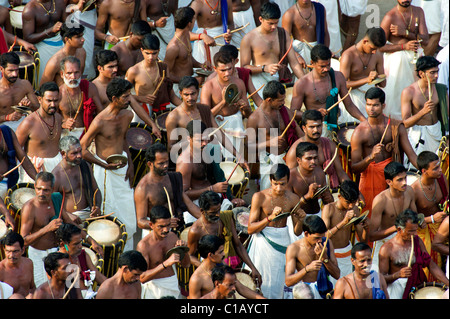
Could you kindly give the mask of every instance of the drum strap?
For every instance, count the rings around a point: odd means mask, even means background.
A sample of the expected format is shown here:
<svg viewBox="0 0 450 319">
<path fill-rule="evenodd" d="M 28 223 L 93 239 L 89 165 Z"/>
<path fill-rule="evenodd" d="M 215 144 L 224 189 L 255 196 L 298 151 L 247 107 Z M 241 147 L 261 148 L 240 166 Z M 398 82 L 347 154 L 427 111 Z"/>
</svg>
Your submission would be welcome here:
<svg viewBox="0 0 450 319">
<path fill-rule="evenodd" d="M 92 179 L 88 165 L 85 160 L 81 160 L 80 167 L 82 175 L 82 180 L 85 192 L 86 199 L 89 206 L 90 207 L 94 206 L 93 192 L 94 192 L 92 184 Z"/>
<path fill-rule="evenodd" d="M 11 132 L 9 127 L 5 125 L 1 125 L 0 128 L 5 140 L 7 146 L 8 152 L 7 151 L 8 165 L 8 169 L 10 169 L 16 166 L 16 152 L 14 146 Z M 10 188 L 16 184 L 19 178 L 19 175 L 18 170 L 13 170 L 15 171 L 11 172 L 8 178 L 7 183 L 8 188 Z"/>
</svg>

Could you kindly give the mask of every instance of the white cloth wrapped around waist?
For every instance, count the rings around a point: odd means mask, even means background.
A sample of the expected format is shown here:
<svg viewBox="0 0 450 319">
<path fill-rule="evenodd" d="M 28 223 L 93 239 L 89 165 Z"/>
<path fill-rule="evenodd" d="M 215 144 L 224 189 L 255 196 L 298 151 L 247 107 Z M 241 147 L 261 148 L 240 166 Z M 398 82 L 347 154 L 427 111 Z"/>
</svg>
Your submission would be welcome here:
<svg viewBox="0 0 450 319">
<path fill-rule="evenodd" d="M 248 23 L 250 24 L 243 29 L 237 32 L 233 33 L 231 43 L 238 48 L 240 48 L 241 41 L 245 34 L 252 30 L 256 28 L 256 24 L 254 18 L 254 13 L 251 5 L 247 10 L 243 11 L 233 12 L 233 18 L 234 24 L 236 29 L 246 25 Z"/>
<path fill-rule="evenodd" d="M 424 151 L 430 151 L 436 153 L 439 147 L 442 137 L 441 124 L 439 120 L 435 124 L 431 125 L 415 125 L 407 129 L 409 142 L 417 155 Z M 406 168 L 413 168 L 407 157 L 404 159 Z"/>
<path fill-rule="evenodd" d="M 160 45 L 159 58 L 163 61 L 165 56 L 167 46 L 170 41 L 174 36 L 175 32 L 174 17 L 171 13 L 170 15 L 166 21 L 166 25 L 162 28 L 156 28 L 152 33 L 158 37 L 160 41 Z"/>
<path fill-rule="evenodd" d="M 194 59 L 200 63 L 203 63 L 207 61 L 207 55 L 205 50 L 205 46 L 203 40 L 195 41 L 192 47 L 192 55 Z M 196 33 L 201 33 L 205 30 L 210 37 L 214 37 L 223 33 L 223 27 L 221 26 L 210 28 L 198 28 Z M 210 46 L 208 47 L 210 51 L 211 62 L 213 65 L 213 59 L 215 54 L 219 51 L 220 47 L 219 44 L 215 46 Z M 223 36 L 215 39 L 216 43 L 225 44 Z"/>
<path fill-rule="evenodd" d="M 39 61 L 40 59 L 39 68 L 39 84 L 45 68 L 50 58 L 58 52 L 64 45 L 60 35 L 58 34 L 50 38 L 47 38 L 35 44 L 35 46 L 39 54 Z"/>
<path fill-rule="evenodd" d="M 361 15 L 362 15 L 366 12 L 368 0 L 339 0 L 340 10 L 341 8 L 341 13 L 349 17 L 355 17 Z"/>
<path fill-rule="evenodd" d="M 173 296 L 177 299 L 181 299 L 181 295 L 176 274 L 176 270 L 174 269 L 175 274 L 169 277 L 154 279 L 142 284 L 141 299 L 161 299 L 161 297 L 169 296 Z"/>
<path fill-rule="evenodd" d="M 45 250 L 39 250 L 31 246 L 28 246 L 28 252 L 27 250 L 28 258 L 32 259 L 33 265 L 33 274 L 34 278 L 35 286 L 38 287 L 47 281 L 47 274 L 44 267 L 44 263 L 43 259 L 49 254 L 53 252 L 57 252 L 58 248 L 56 247 Z"/>
<path fill-rule="evenodd" d="M 317 43 L 317 41 L 312 42 L 302 41 L 296 39 L 293 41 L 293 45 L 292 47 L 295 51 L 296 52 L 301 55 L 304 60 L 305 60 L 306 64 L 310 64 L 311 62 L 311 50 Z"/>
<path fill-rule="evenodd" d="M 14 288 L 8 284 L 0 281 L 0 300 L 8 299 L 12 296 L 14 292 Z"/>
<path fill-rule="evenodd" d="M 50 158 L 43 158 L 36 156 L 28 156 L 30 160 L 34 166 L 37 172 L 45 171 L 48 172 L 52 172 L 55 167 L 60 163 L 62 159 L 62 155 L 58 152 L 54 157 Z M 26 172 L 22 165 L 19 168 L 19 178 L 18 183 L 34 183 L 34 181 Z"/>
<path fill-rule="evenodd" d="M 353 265 L 351 261 L 351 255 L 350 253 L 352 248 L 352 244 L 349 242 L 347 246 L 342 248 L 335 248 L 334 251 L 338 263 L 338 267 L 340 270 L 340 278 L 341 278 L 353 272 Z M 330 281 L 332 282 L 333 286 L 335 286 L 337 281 L 333 276 L 329 276 Z"/>
<path fill-rule="evenodd" d="M 389 296 L 390 299 L 403 299 L 403 294 L 405 290 L 408 279 L 409 278 L 399 278 L 393 282 L 389 284 L 388 283 L 387 289 Z"/>
<path fill-rule="evenodd" d="M 350 91 L 349 96 L 354 104 L 367 119 L 365 94 L 370 88 L 376 86 L 367 83 L 359 87 L 354 88 Z M 359 122 L 359 120 L 353 117 L 347 110 L 342 102 L 339 105 L 339 109 L 340 113 L 338 119 L 338 124 L 342 123 L 353 122 Z"/>
</svg>

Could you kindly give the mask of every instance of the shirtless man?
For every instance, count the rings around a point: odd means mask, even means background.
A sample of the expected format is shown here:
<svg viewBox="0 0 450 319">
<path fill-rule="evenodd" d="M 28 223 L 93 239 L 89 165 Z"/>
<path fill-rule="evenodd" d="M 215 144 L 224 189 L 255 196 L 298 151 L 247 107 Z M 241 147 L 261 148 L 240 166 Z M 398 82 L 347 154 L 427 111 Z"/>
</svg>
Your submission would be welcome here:
<svg viewBox="0 0 450 319">
<path fill-rule="evenodd" d="M 197 257 L 199 240 L 205 235 L 212 234 L 216 234 L 227 242 L 225 256 L 224 263 L 236 269 L 242 263 L 246 264 L 251 270 L 252 277 L 256 284 L 261 283 L 261 275 L 255 267 L 250 259 L 246 250 L 242 244 L 238 236 L 234 220 L 234 216 L 232 211 L 221 211 L 221 199 L 219 195 L 211 191 L 207 191 L 200 196 L 199 201 L 199 205 L 201 213 L 201 217 L 195 221 L 188 231 L 188 244 L 191 261 L 191 264 L 197 267 L 201 264 Z"/>
<path fill-rule="evenodd" d="M 170 74 L 170 79 L 173 81 L 175 94 L 179 94 L 178 84 L 183 76 L 192 76 L 194 72 L 193 68 L 205 68 L 205 65 L 195 60 L 192 55 L 192 47 L 190 39 L 190 34 L 195 22 L 195 11 L 190 7 L 181 7 L 175 12 L 174 19 L 175 31 L 174 36 L 167 45 L 163 63 L 166 63 Z M 199 82 L 203 82 L 204 77 L 196 76 L 196 77 Z"/>
<path fill-rule="evenodd" d="M 60 76 L 63 82 L 60 86 L 60 102 L 58 112 L 63 116 L 62 125 L 62 136 L 73 135 L 79 139 L 84 132 L 89 128 L 90 123 L 96 115 L 104 108 L 99 97 L 98 91 L 96 86 L 85 79 L 81 79 L 82 73 L 81 62 L 77 57 L 71 56 L 67 56 L 62 59 L 60 65 Z"/>
<path fill-rule="evenodd" d="M 315 144 L 307 142 L 300 142 L 296 148 L 296 155 L 298 166 L 290 170 L 291 177 L 288 186 L 300 199 L 300 207 L 308 214 L 313 214 L 321 216 L 321 208 L 318 200 L 321 199 L 324 205 L 325 205 L 334 201 L 333 197 L 329 188 L 327 189 L 321 194 L 314 196 L 320 187 L 326 186 L 326 178 L 322 168 L 317 164 L 318 160 L 318 148 Z"/>
<path fill-rule="evenodd" d="M 374 267 L 378 267 L 378 254 L 382 245 L 390 239 L 394 237 L 397 230 L 395 226 L 395 220 L 399 213 L 407 209 L 417 212 L 415 201 L 414 190 L 407 183 L 407 170 L 401 163 L 395 162 L 391 162 L 385 166 L 384 171 L 385 178 L 388 188 L 375 196 L 373 201 L 370 222 L 369 241 L 374 242 L 374 248 L 373 257 Z"/>
<path fill-rule="evenodd" d="M 294 5 L 289 8 L 282 16 L 282 26 L 293 38 L 293 48 L 296 53 L 296 57 L 300 56 L 299 60 L 310 64 L 310 52 L 312 47 L 319 43 L 329 47 L 330 45 L 330 36 L 328 32 L 328 28 L 326 18 L 326 10 L 323 4 L 315 1 L 307 0 L 303 0 L 299 1 L 296 1 Z M 321 33 L 316 32 L 321 29 Z M 306 69 L 306 64 L 302 67 Z"/>
<path fill-rule="evenodd" d="M 260 189 L 262 190 L 270 187 L 270 180 L 269 178 L 271 167 L 278 163 L 285 163 L 283 158 L 288 149 L 303 133 L 294 120 L 283 137 L 283 133 L 294 115 L 293 111 L 285 106 L 286 91 L 284 85 L 274 80 L 267 83 L 263 90 L 263 101 L 260 107 L 253 112 L 249 118 L 247 124 L 247 131 L 252 134 L 247 134 L 248 144 L 249 150 L 249 154 L 253 153 L 253 158 L 248 157 L 250 163 L 256 161 L 256 153 L 259 158 L 259 172 L 261 180 Z M 262 136 L 266 139 L 261 140 Z"/>
<path fill-rule="evenodd" d="M 222 8 L 222 0 L 217 0 L 211 3 L 201 0 L 193 0 L 189 5 L 195 12 L 195 17 L 198 27 L 197 32 L 206 34 L 212 37 L 223 34 L 226 34 L 222 37 L 218 38 L 211 44 L 215 46 L 209 46 L 208 39 L 203 38 L 203 43 L 197 40 L 194 44 L 192 54 L 195 60 L 201 63 L 207 63 L 212 66 L 212 58 L 220 49 L 214 44 L 219 43 L 223 44 L 230 43 L 232 36 L 231 32 L 234 28 L 232 0 L 226 0 L 227 8 Z M 222 17 L 226 17 L 225 21 Z"/>
<path fill-rule="evenodd" d="M 178 263 L 183 268 L 188 268 L 190 264 L 189 254 L 186 252 L 183 257 L 182 254 L 174 251 L 169 257 L 165 255 L 170 249 L 180 246 L 186 246 L 186 243 L 178 238 L 176 234 L 170 231 L 171 225 L 171 217 L 169 209 L 163 206 L 154 206 L 150 211 L 150 224 L 151 232 L 138 243 L 137 250 L 141 252 L 147 262 L 148 266 L 147 270 L 140 276 L 140 280 L 143 286 L 142 299 L 158 299 L 164 296 L 174 296 L 176 299 L 181 297 L 178 281 L 173 265 Z"/>
<path fill-rule="evenodd" d="M 382 246 L 379 255 L 379 271 L 384 277 L 388 286 L 388 291 L 390 299 L 407 299 L 412 288 L 427 281 L 423 268 L 427 268 L 436 279 L 447 285 L 449 282 L 442 270 L 438 267 L 427 252 L 423 242 L 417 235 L 417 231 L 419 227 L 417 213 L 411 210 L 405 210 L 398 215 L 395 222 L 397 229 L 397 234 Z M 414 253 L 410 261 L 410 256 L 412 245 L 412 238 L 414 238 Z"/>
<path fill-rule="evenodd" d="M 360 242 L 366 242 L 367 238 L 368 226 L 366 219 L 360 223 L 355 225 L 356 229 L 355 234 L 352 234 L 352 225 L 346 225 L 351 219 L 360 215 L 358 204 L 359 193 L 358 186 L 354 181 L 346 180 L 340 184 L 337 200 L 324 206 L 322 213 L 322 218 L 328 229 L 328 236 L 332 242 L 335 250 L 334 252 L 338 262 L 338 266 L 341 272 L 340 277 L 344 277 L 352 272 L 351 262 L 349 254 L 352 248 L 352 235 Z"/>
<path fill-rule="evenodd" d="M 63 43 L 59 33 L 68 14 L 65 9 L 66 7 L 65 0 L 32 0 L 26 4 L 22 14 L 23 26 L 23 39 L 35 45 L 39 53 L 40 62 L 39 77 L 37 81 L 38 84 L 42 76 L 46 65 L 49 60 L 57 51 L 63 47 Z"/>
<path fill-rule="evenodd" d="M 158 62 L 158 54 L 160 46 L 158 37 L 152 34 L 148 34 L 143 37 L 141 51 L 144 59 L 126 71 L 126 79 L 131 82 L 136 93 L 135 99 L 142 104 L 142 106 L 148 114 L 159 113 L 169 108 L 170 103 L 176 106 L 182 103 L 173 90 L 172 84 L 169 78 L 170 74 L 166 64 L 162 62 Z M 157 92 L 156 89 L 161 81 L 163 81 Z"/>
<path fill-rule="evenodd" d="M 140 5 L 143 0 L 102 0 L 98 7 L 98 17 L 95 32 L 95 38 L 101 41 L 105 41 L 105 49 L 110 49 L 120 41 L 122 37 L 128 36 L 130 32 L 132 23 L 138 20 L 146 20 L 145 6 Z M 105 33 L 105 29 L 109 30 Z"/>
<path fill-rule="evenodd" d="M 189 281 L 189 299 L 198 299 L 210 293 L 214 290 L 215 285 L 211 277 L 212 270 L 217 266 L 223 266 L 223 262 L 225 257 L 224 250 L 224 239 L 214 235 L 204 235 L 199 239 L 198 246 L 198 251 L 203 260 L 200 265 L 196 268 Z M 251 290 L 236 280 L 236 291 L 240 293 L 244 297 L 248 299 L 266 299 L 259 293 Z"/>
<path fill-rule="evenodd" d="M 280 9 L 276 3 L 266 2 L 261 8 L 261 16 L 259 17 L 260 25 L 255 29 L 247 33 L 243 38 L 241 42 L 240 51 L 241 66 L 250 69 L 252 73 L 252 79 L 256 88 L 272 80 L 284 80 L 279 78 L 279 72 L 282 67 L 287 67 L 286 62 L 288 63 L 294 73 L 295 77 L 299 79 L 305 75 L 301 65 L 296 57 L 295 51 L 291 50 L 287 55 L 283 63 L 279 64 L 282 56 L 281 52 L 286 52 L 290 45 L 290 36 L 286 30 L 278 27 L 278 22 L 281 16 Z M 280 40 L 279 36 L 284 33 L 286 41 L 285 48 L 280 49 Z"/>
<path fill-rule="evenodd" d="M 30 298 L 36 289 L 33 277 L 33 262 L 28 258 L 24 256 L 25 250 L 24 241 L 21 235 L 16 232 L 11 232 L 4 238 L 4 242 L 2 245 L 5 250 L 5 259 L 0 262 L 0 282 L 5 282 L 14 288 L 14 293 L 17 293 L 21 295 L 25 298 Z"/>
<path fill-rule="evenodd" d="M 389 120 L 383 113 L 385 106 L 385 93 L 381 88 L 373 87 L 368 90 L 365 95 L 366 105 L 366 111 L 368 115 L 368 119 L 360 123 L 353 132 L 351 139 L 351 169 L 354 174 L 361 174 L 359 188 L 364 197 L 367 210 L 372 210 L 372 202 L 376 195 L 387 188 L 387 186 L 384 175 L 384 167 L 392 161 L 402 162 L 400 150 L 406 154 L 411 163 L 416 167 L 416 160 L 417 156 L 414 152 L 409 142 L 406 130 L 403 124 L 391 118 L 391 122 L 387 130 L 387 124 Z M 383 141 L 380 140 L 386 130 L 386 132 Z"/>
<path fill-rule="evenodd" d="M 16 133 L 19 144 L 23 147 L 38 172 L 42 170 L 49 172 L 61 161 L 61 157 L 58 144 L 61 136 L 62 117 L 57 111 L 59 104 L 59 89 L 55 82 L 46 82 L 41 86 L 38 99 L 40 104 L 40 108 L 25 118 L 17 128 Z M 19 182 L 31 181 L 31 179 L 20 166 L 19 171 L 20 175 Z"/>
<path fill-rule="evenodd" d="M 448 121 L 443 119 L 448 117 L 448 110 L 449 106 L 447 89 L 445 85 L 437 83 L 440 62 L 433 57 L 429 56 L 423 56 L 418 59 L 416 65 L 416 70 L 419 80 L 409 86 L 402 91 L 401 98 L 401 103 L 402 119 L 406 129 L 407 129 L 410 142 L 416 154 L 426 151 L 436 152 L 438 150 L 443 133 L 448 132 Z M 404 164 L 410 166 L 409 162 Z M 443 125 L 446 121 L 447 126 Z"/>
<path fill-rule="evenodd" d="M 106 279 L 99 288 L 95 299 L 141 299 L 141 294 L 142 286 L 140 282 L 140 277 L 147 269 L 147 262 L 140 252 L 134 250 L 130 250 L 120 254 L 118 261 L 118 271 L 111 277 Z"/>
<path fill-rule="evenodd" d="M 95 62 L 99 75 L 92 82 L 97 88 L 98 93 L 103 106 L 106 107 L 110 102 L 106 92 L 107 85 L 115 78 L 117 77 L 118 71 L 118 65 L 119 65 L 117 53 L 111 50 L 99 50 L 95 56 Z M 139 118 L 152 128 L 152 132 L 156 137 L 161 139 L 161 133 L 156 124 L 149 115 L 136 100 L 133 96 L 131 100 L 130 106 Z"/>
<path fill-rule="evenodd" d="M 110 103 L 105 109 L 96 116 L 81 140 L 82 153 L 83 159 L 93 164 L 94 176 L 98 185 L 103 185 L 102 192 L 102 196 L 104 204 L 101 210 L 106 214 L 113 212 L 125 225 L 128 234 L 128 238 L 124 250 L 132 249 L 133 245 L 133 236 L 136 231 L 136 216 L 133 198 L 133 191 L 132 187 L 133 179 L 133 164 L 126 138 L 126 133 L 131 122 L 133 115 L 131 111 L 127 109 L 130 103 L 132 86 L 130 82 L 120 78 L 115 78 L 107 85 L 107 93 Z M 106 160 L 109 156 L 117 154 L 122 155 L 124 159 L 117 162 L 111 162 L 109 164 Z M 95 155 L 88 148 L 94 140 L 95 146 Z"/>
<path fill-rule="evenodd" d="M 411 5 L 412 0 L 397 0 L 396 6 L 386 13 L 379 26 L 385 31 L 387 42 L 380 50 L 384 55 L 384 63 L 386 74 L 389 74 L 386 86 L 386 94 L 388 98 L 385 114 L 398 119 L 402 118 L 402 114 L 398 106 L 401 102 L 400 92 L 406 87 L 412 84 L 417 80 L 414 71 L 414 65 L 413 61 L 423 54 L 420 46 L 427 46 L 429 39 L 423 8 Z"/>
<path fill-rule="evenodd" d="M 306 217 L 303 223 L 303 227 L 304 237 L 289 245 L 286 252 L 286 264 L 285 287 L 292 287 L 300 281 L 308 283 L 313 290 L 315 299 L 325 299 L 326 294 L 333 289 L 333 285 L 328 278 L 319 275 L 321 268 L 325 267 L 325 274 L 331 276 L 337 280 L 340 276 L 340 272 L 334 251 L 334 246 L 332 241 L 328 241 L 326 246 L 324 246 L 326 240 L 324 236 L 327 231 L 327 228 L 323 220 L 318 216 L 311 215 Z M 285 299 L 292 299 L 292 293 L 285 292 Z M 319 292 L 319 284 L 323 290 Z"/>
<path fill-rule="evenodd" d="M 248 26 L 240 31 L 233 34 L 232 44 L 238 48 L 240 48 L 240 44 L 243 37 L 247 33 L 255 28 L 260 25 L 259 19 L 261 8 L 261 0 L 232 0 L 233 12 L 233 21 L 237 29 L 248 24 Z"/>
<path fill-rule="evenodd" d="M 134 198 L 136 209 L 136 217 L 138 227 L 146 231 L 142 231 L 142 239 L 146 236 L 151 229 L 149 224 L 150 212 L 153 206 L 163 206 L 170 208 L 164 187 L 166 189 L 170 199 L 171 209 L 174 215 L 171 219 L 171 223 L 172 227 L 178 230 L 183 229 L 184 223 L 183 213 L 187 210 L 198 219 L 200 216 L 200 211 L 183 191 L 182 177 L 179 172 L 169 172 L 169 154 L 165 146 L 160 143 L 154 143 L 145 152 L 146 163 L 149 168 L 149 172 L 141 179 L 135 189 Z"/>
<path fill-rule="evenodd" d="M 384 73 L 384 66 L 383 55 L 378 49 L 386 44 L 386 37 L 383 28 L 369 28 L 364 36 L 359 42 L 345 50 L 342 54 L 340 60 L 340 70 L 344 76 L 347 82 L 347 88 L 352 90 L 349 95 L 353 102 L 364 116 L 368 116 L 365 110 L 365 103 L 364 94 L 369 88 L 375 86 L 370 83 L 379 77 L 387 76 Z M 341 109 L 341 113 L 339 119 L 339 123 L 350 122 L 357 120 Z M 386 87 L 386 80 L 384 80 L 376 85 L 379 87 Z"/>
<path fill-rule="evenodd" d="M 261 289 L 264 296 L 270 299 L 281 299 L 283 295 L 285 259 L 286 260 L 284 251 L 292 243 L 291 236 L 299 236 L 302 232 L 302 224 L 305 214 L 303 210 L 298 208 L 299 197 L 294 193 L 289 190 L 288 185 L 290 177 L 289 168 L 283 164 L 278 164 L 274 166 L 273 171 L 270 176 L 271 182 L 271 187 L 253 194 L 248 225 L 248 234 L 253 236 L 248 249 L 248 254 L 253 263 L 262 275 L 262 280 Z M 282 213 L 290 212 L 296 208 L 291 217 L 287 216 L 277 220 L 273 220 L 278 215 Z M 270 244 L 267 238 L 276 244 Z"/>
<path fill-rule="evenodd" d="M 98 190 L 98 186 L 93 174 L 91 166 L 82 159 L 82 149 L 79 140 L 73 136 L 68 136 L 61 138 L 59 144 L 62 160 L 51 173 L 55 176 L 55 190 L 65 195 L 64 208 L 66 211 L 77 214 L 88 212 L 90 217 L 95 217 L 101 215 L 100 209 L 102 201 L 102 194 Z M 94 194 L 96 195 L 94 199 Z"/>
<path fill-rule="evenodd" d="M 120 42 L 111 49 L 113 51 L 117 53 L 119 63 L 118 76 L 124 76 L 129 68 L 130 68 L 144 59 L 141 52 L 142 41 L 145 35 L 151 33 L 151 29 L 147 22 L 142 20 L 138 20 L 131 25 L 131 30 L 129 36 L 129 38 L 124 41 Z"/>
<path fill-rule="evenodd" d="M 228 184 L 225 180 L 221 181 L 217 180 L 216 174 L 212 174 L 218 164 L 213 157 L 209 155 L 206 148 L 210 139 L 205 132 L 206 126 L 203 122 L 196 120 L 192 120 L 187 124 L 186 129 L 188 133 L 187 139 L 189 144 L 181 153 L 176 160 L 176 171 L 181 173 L 183 177 L 183 191 L 196 205 L 201 194 L 209 190 L 222 194 L 226 193 L 227 197 L 222 203 L 222 210 L 227 210 L 229 205 L 237 206 L 241 206 L 245 205 L 245 200 L 238 198 L 233 198 L 228 189 Z M 190 216 L 185 214 L 184 218 L 186 223 L 196 221 Z"/>
<path fill-rule="evenodd" d="M 43 261 L 45 268 L 46 274 L 49 278 L 42 285 L 38 286 L 31 299 L 61 299 L 67 294 L 67 280 L 69 276 L 74 270 L 71 264 L 68 254 L 57 252 L 53 252 L 46 256 Z M 73 287 L 66 298 L 69 299 L 82 299 L 80 289 L 75 287 Z"/>
<path fill-rule="evenodd" d="M 243 120 L 244 118 L 248 118 L 252 112 L 246 97 L 247 90 L 245 84 L 240 78 L 233 76 L 234 70 L 233 60 L 230 54 L 226 52 L 220 51 L 214 55 L 214 69 L 216 73 L 216 77 L 208 80 L 204 83 L 201 92 L 200 102 L 210 107 L 216 123 L 220 126 L 226 122 L 223 128 L 227 136 L 232 142 L 235 149 L 239 152 L 243 153 L 241 142 L 243 134 L 245 130 Z M 226 97 L 226 88 L 232 84 L 236 85 L 238 89 L 237 96 L 234 103 L 228 104 Z M 222 155 L 226 158 L 232 158 L 231 154 L 224 150 Z"/>
<path fill-rule="evenodd" d="M 418 231 L 419 236 L 425 244 L 427 251 L 431 256 L 433 261 L 440 267 L 443 262 L 440 254 L 432 250 L 431 245 L 432 240 L 438 230 L 440 225 L 447 215 L 443 210 L 446 200 L 448 200 L 449 188 L 448 180 L 442 173 L 439 157 L 433 152 L 427 151 L 422 151 L 417 158 L 417 163 L 420 176 L 411 186 L 414 191 L 415 204 L 417 208 L 417 213 L 425 215 L 425 222 Z M 430 277 L 429 279 L 434 279 Z"/>
<path fill-rule="evenodd" d="M 235 273 L 233 269 L 226 265 L 216 265 L 211 272 L 211 279 L 213 282 L 214 288 L 212 291 L 201 297 L 201 299 L 234 299 L 235 294 L 237 289 L 236 286 L 237 278 Z"/>
<path fill-rule="evenodd" d="M 318 149 L 318 161 L 317 165 L 325 169 L 335 154 L 337 146 L 331 139 L 322 136 L 323 120 L 322 114 L 316 110 L 307 110 L 302 114 L 301 128 L 305 135 L 299 138 L 290 148 L 286 156 L 286 164 L 291 169 L 298 166 L 296 152 L 297 145 L 302 142 L 308 142 L 317 145 Z M 333 162 L 326 171 L 330 182 L 330 186 L 332 189 L 336 189 L 340 183 L 346 180 L 350 180 L 349 176 L 343 169 L 339 156 L 336 157 Z"/>
<path fill-rule="evenodd" d="M 370 246 L 364 243 L 356 243 L 353 247 L 351 253 L 351 262 L 354 267 L 354 271 L 346 276 L 343 276 L 337 281 L 333 295 L 333 299 L 389 299 L 386 282 L 383 276 L 371 270 L 372 262 L 371 254 L 372 252 Z M 371 285 L 368 284 L 370 279 Z"/>
<path fill-rule="evenodd" d="M 28 80 L 20 79 L 19 76 L 19 71 L 20 57 L 14 52 L 9 52 L 1 55 L 0 58 L 0 70 L 2 74 L 0 81 L 0 93 L 2 97 L 0 104 L 0 121 L 15 130 L 22 120 L 23 114 L 13 109 L 12 106 L 21 105 L 30 107 L 32 111 L 36 110 L 39 106 L 39 103 L 32 86 Z"/>
<path fill-rule="evenodd" d="M 55 232 L 63 222 L 68 223 L 75 223 L 73 217 L 61 207 L 62 196 L 52 195 L 54 188 L 54 176 L 48 172 L 42 172 L 37 174 L 35 185 L 36 196 L 25 203 L 22 208 L 21 215 L 21 225 L 20 234 L 24 240 L 25 246 L 28 246 L 28 256 L 33 262 L 34 280 L 37 288 L 46 280 L 42 263 L 42 258 L 48 255 L 48 253 L 56 251 L 58 245 L 56 239 Z"/>
<path fill-rule="evenodd" d="M 321 112 L 328 126 L 321 134 L 325 136 L 329 135 L 330 127 L 332 128 L 338 124 L 338 106 L 328 111 L 326 110 L 337 102 L 339 95 L 342 99 L 348 92 L 345 76 L 340 72 L 331 68 L 331 59 L 332 55 L 330 49 L 324 45 L 318 44 L 311 51 L 311 59 L 313 70 L 303 77 L 295 82 L 293 89 L 293 95 L 291 103 L 291 110 L 298 110 L 296 118 L 300 121 L 302 114 L 301 110 L 303 103 L 307 110 L 311 109 L 315 109 Z M 364 121 L 365 117 L 353 103 L 350 97 L 347 96 L 343 101 L 346 110 L 355 118 L 360 121 Z"/>
<path fill-rule="evenodd" d="M 83 25 L 76 27 L 68 27 L 66 23 L 63 23 L 60 33 L 64 43 L 63 47 L 51 57 L 45 66 L 44 72 L 41 78 L 41 84 L 52 81 L 57 83 L 60 86 L 65 83 L 60 74 L 61 66 L 61 61 L 66 57 L 73 56 L 79 59 L 80 63 L 80 78 L 84 71 L 86 56 L 86 51 L 83 47 L 84 41 L 84 37 L 83 39 L 85 29 Z"/>
</svg>

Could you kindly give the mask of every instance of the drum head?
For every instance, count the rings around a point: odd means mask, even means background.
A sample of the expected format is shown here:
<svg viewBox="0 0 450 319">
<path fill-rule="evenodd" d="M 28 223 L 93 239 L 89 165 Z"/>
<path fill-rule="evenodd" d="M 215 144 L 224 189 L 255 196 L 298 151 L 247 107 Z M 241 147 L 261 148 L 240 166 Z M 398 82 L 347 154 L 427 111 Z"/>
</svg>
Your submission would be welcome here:
<svg viewBox="0 0 450 319">
<path fill-rule="evenodd" d="M 359 123 L 353 122 L 349 122 L 351 123 L 346 123 L 339 125 L 337 132 L 337 140 L 336 142 L 341 145 L 339 146 L 345 148 L 350 147 L 351 142 L 351 138 L 354 131 L 358 124 Z"/>
<path fill-rule="evenodd" d="M 0 239 L 1 239 L 5 236 L 6 236 L 8 229 L 5 222 L 1 219 L 0 220 Z"/>
<path fill-rule="evenodd" d="M 91 212 L 89 209 L 87 210 L 76 211 L 71 214 L 73 214 L 77 216 L 83 221 L 90 217 Z"/>
<path fill-rule="evenodd" d="M 12 205 L 16 208 L 16 210 L 22 209 L 23 205 L 29 200 L 33 198 L 36 194 L 34 188 L 26 187 L 20 187 L 22 188 L 18 188 L 12 192 L 11 196 L 11 201 Z"/>
<path fill-rule="evenodd" d="M 24 51 L 13 51 L 19 56 L 20 62 L 19 67 L 22 68 L 27 67 L 33 65 L 35 61 L 33 56 L 29 53 Z"/>
<path fill-rule="evenodd" d="M 161 114 L 156 117 L 156 121 L 155 121 L 158 128 L 162 131 L 166 131 L 166 124 L 165 124 L 167 116 L 171 112 L 169 111 Z"/>
<path fill-rule="evenodd" d="M 229 104 L 233 104 L 239 94 L 239 91 L 237 85 L 233 83 L 232 83 L 228 85 L 225 92 L 225 101 Z"/>
<path fill-rule="evenodd" d="M 175 253 L 180 255 L 180 260 L 182 260 L 184 258 L 185 254 L 189 252 L 189 247 L 185 246 L 177 246 L 170 249 L 170 250 L 166 252 L 165 257 L 165 259 L 168 259 L 171 255 Z"/>
<path fill-rule="evenodd" d="M 84 250 L 85 250 L 86 254 L 89 255 L 94 266 L 97 266 L 98 260 L 97 254 L 91 249 L 86 247 L 81 248 Z"/>
<path fill-rule="evenodd" d="M 256 291 L 256 287 L 257 288 L 255 283 L 249 272 L 245 269 L 238 271 L 235 272 L 236 278 L 239 282 L 245 286 L 253 291 Z M 237 300 L 238 299 L 246 299 L 238 293 L 236 292 L 235 296 Z"/>
<path fill-rule="evenodd" d="M 109 246 L 113 244 L 117 243 L 120 237 L 120 227 L 114 222 L 110 220 L 106 219 L 99 219 L 101 220 L 96 220 L 89 224 L 87 228 L 87 233 L 97 241 L 101 245 Z"/>
<path fill-rule="evenodd" d="M 250 209 L 246 207 L 237 207 L 232 209 L 236 223 L 236 227 L 238 232 L 242 232 L 246 234 L 248 233 L 248 225 L 249 219 Z"/>
<path fill-rule="evenodd" d="M 32 112 L 33 111 L 29 108 L 25 106 L 15 105 L 16 106 L 11 106 L 11 108 L 18 112 L 22 114 L 31 114 Z"/>
<path fill-rule="evenodd" d="M 186 242 L 187 244 L 188 240 L 188 233 L 191 226 L 187 227 L 180 233 L 180 240 L 182 240 Z"/>
<path fill-rule="evenodd" d="M 414 299 L 441 299 L 445 291 L 442 287 L 438 287 L 429 286 L 425 287 L 424 287 L 417 290 L 414 295 Z"/>
<path fill-rule="evenodd" d="M 245 173 L 242 167 L 240 166 L 236 166 L 236 163 L 232 162 L 223 162 L 219 164 L 220 167 L 224 173 L 225 177 L 225 179 L 228 179 L 231 173 L 235 167 L 237 168 L 236 169 L 228 182 L 231 185 L 235 185 L 241 183 L 245 178 Z"/>
<path fill-rule="evenodd" d="M 128 157 L 121 154 L 114 154 L 107 157 L 106 161 L 108 164 L 115 163 L 113 164 L 118 164 L 122 165 L 127 163 L 128 161 Z"/>
<path fill-rule="evenodd" d="M 153 143 L 153 138 L 150 131 L 140 127 L 129 127 L 126 134 L 126 138 L 129 146 L 134 149 L 139 150 L 144 150 L 151 146 Z"/>
</svg>

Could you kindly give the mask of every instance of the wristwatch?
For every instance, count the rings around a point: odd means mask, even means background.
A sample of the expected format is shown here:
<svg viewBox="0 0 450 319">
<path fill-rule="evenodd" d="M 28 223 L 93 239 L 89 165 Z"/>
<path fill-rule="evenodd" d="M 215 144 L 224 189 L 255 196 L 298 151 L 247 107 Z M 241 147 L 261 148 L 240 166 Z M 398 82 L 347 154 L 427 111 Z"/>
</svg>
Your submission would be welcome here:
<svg viewBox="0 0 450 319">
<path fill-rule="evenodd" d="M 262 65 L 262 73 L 266 72 L 265 71 L 265 65 Z"/>
<path fill-rule="evenodd" d="M 327 264 L 329 261 L 329 259 L 325 259 L 324 258 L 323 263 Z"/>
</svg>

